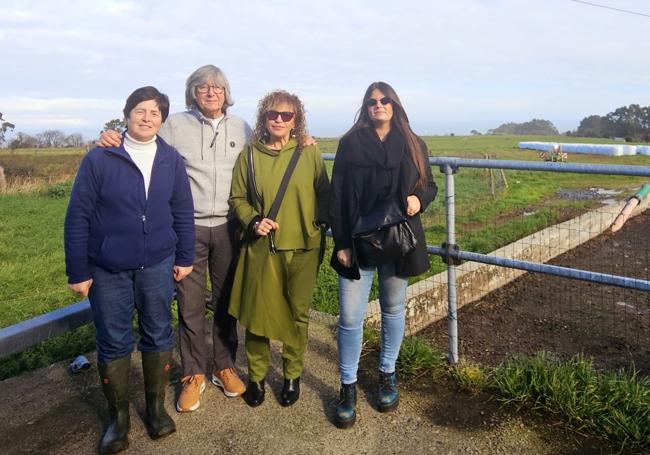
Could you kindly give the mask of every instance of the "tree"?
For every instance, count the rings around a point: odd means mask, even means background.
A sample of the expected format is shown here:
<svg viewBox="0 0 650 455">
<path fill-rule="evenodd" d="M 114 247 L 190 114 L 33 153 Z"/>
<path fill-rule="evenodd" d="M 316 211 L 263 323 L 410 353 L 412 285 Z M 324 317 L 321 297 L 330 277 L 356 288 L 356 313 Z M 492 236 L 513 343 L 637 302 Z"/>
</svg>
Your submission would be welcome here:
<svg viewBox="0 0 650 455">
<path fill-rule="evenodd" d="M 624 137 L 633 140 L 647 140 L 650 136 L 650 106 L 644 107 L 637 104 L 632 104 L 628 106 L 622 106 L 609 113 L 604 116 L 592 115 L 584 118 L 576 131 L 576 136 L 595 137 Z"/>
<path fill-rule="evenodd" d="M 66 136 L 62 131 L 58 130 L 47 130 L 36 135 L 39 147 L 50 148 L 56 148 L 60 147 L 64 144 Z"/>
<path fill-rule="evenodd" d="M 5 139 L 5 135 L 7 131 L 12 131 L 15 127 L 15 125 L 3 119 L 3 115 L 4 114 L 0 113 L 0 145 L 4 144 Z"/>
<path fill-rule="evenodd" d="M 15 137 L 10 143 L 8 147 L 12 149 L 25 148 L 35 148 L 38 146 L 38 142 L 36 138 L 28 134 L 22 132 L 18 132 Z"/>
<path fill-rule="evenodd" d="M 470 131 L 470 134 L 474 136 L 482 135 L 482 133 L 474 129 Z"/>
<path fill-rule="evenodd" d="M 584 118 L 581 122 L 576 132 L 576 136 L 587 137 L 603 137 L 605 133 L 609 128 L 609 121 L 606 117 L 602 117 L 599 115 L 593 115 Z"/>
<path fill-rule="evenodd" d="M 493 135 L 498 134 L 523 135 L 551 135 L 555 136 L 559 135 L 557 128 L 550 121 L 542 119 L 532 119 L 531 121 L 522 123 L 513 123 L 513 122 L 502 124 L 497 128 L 488 130 L 487 134 Z"/>
<path fill-rule="evenodd" d="M 112 130 L 122 133 L 125 130 L 127 125 L 125 120 L 121 119 L 113 119 L 108 122 L 106 122 L 100 134 L 105 131 Z"/>
<path fill-rule="evenodd" d="M 68 147 L 82 147 L 84 144 L 84 139 L 82 135 L 78 133 L 74 133 L 69 135 L 65 138 L 65 145 Z"/>
</svg>

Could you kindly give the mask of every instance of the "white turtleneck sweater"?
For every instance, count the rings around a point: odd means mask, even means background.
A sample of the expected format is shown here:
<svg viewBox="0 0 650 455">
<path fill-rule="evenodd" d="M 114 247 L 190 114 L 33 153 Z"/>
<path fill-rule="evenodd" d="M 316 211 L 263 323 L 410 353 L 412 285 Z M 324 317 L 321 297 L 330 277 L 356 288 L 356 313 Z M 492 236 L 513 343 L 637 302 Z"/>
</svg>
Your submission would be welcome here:
<svg viewBox="0 0 650 455">
<path fill-rule="evenodd" d="M 143 176 L 144 182 L 145 194 L 148 198 L 148 191 L 154 159 L 157 149 L 156 140 L 156 136 L 146 142 L 137 141 L 130 136 L 129 137 L 128 131 L 125 135 L 124 146 L 131 158 L 139 169 Z"/>
</svg>

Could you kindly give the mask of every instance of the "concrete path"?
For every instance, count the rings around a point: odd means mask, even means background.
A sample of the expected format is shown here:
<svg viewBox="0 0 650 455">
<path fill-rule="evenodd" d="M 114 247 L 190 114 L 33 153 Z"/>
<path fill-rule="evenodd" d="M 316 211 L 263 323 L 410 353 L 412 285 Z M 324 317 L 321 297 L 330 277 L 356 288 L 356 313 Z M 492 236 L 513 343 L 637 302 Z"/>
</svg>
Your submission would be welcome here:
<svg viewBox="0 0 650 455">
<path fill-rule="evenodd" d="M 240 399 L 228 399 L 213 384 L 208 384 L 200 409 L 188 414 L 175 413 L 173 405 L 178 383 L 178 374 L 168 389 L 167 406 L 177 425 L 178 432 L 158 441 L 149 440 L 141 419 L 144 403 L 139 355 L 135 353 L 133 359 L 130 447 L 126 454 L 339 454 L 344 453 L 367 454 L 417 453 L 540 454 L 575 453 L 602 453 L 598 451 L 580 451 L 586 447 L 570 438 L 558 437 L 556 432 L 544 426 L 523 421 L 518 417 L 502 414 L 494 404 L 485 407 L 485 397 L 474 398 L 451 389 L 450 384 L 435 386 L 430 378 L 403 388 L 400 407 L 395 413 L 381 414 L 374 407 L 375 371 L 362 371 L 358 424 L 349 430 L 339 430 L 331 423 L 334 404 L 338 395 L 336 348 L 333 321 L 325 316 L 312 321 L 301 398 L 293 407 L 283 408 L 277 402 L 282 383 L 278 346 L 274 344 L 272 370 L 267 378 L 267 397 L 264 404 L 253 410 Z M 91 454 L 95 452 L 105 414 L 105 403 L 99 387 L 95 368 L 76 376 L 67 374 L 65 362 L 0 382 L 0 454 L 48 453 L 57 454 Z M 240 344 L 238 369 L 245 374 L 245 357 Z"/>
</svg>

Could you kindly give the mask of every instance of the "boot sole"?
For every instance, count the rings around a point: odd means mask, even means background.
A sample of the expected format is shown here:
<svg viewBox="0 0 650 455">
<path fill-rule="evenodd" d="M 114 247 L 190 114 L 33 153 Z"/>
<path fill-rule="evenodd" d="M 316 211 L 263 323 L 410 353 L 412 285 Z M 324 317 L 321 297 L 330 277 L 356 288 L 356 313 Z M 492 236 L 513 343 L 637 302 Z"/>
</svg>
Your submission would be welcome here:
<svg viewBox="0 0 650 455">
<path fill-rule="evenodd" d="M 388 405 L 383 406 L 378 404 L 378 408 L 379 412 L 385 413 L 394 411 L 398 407 L 399 403 L 399 396 L 394 402 Z"/>
<path fill-rule="evenodd" d="M 149 437 L 153 440 L 155 440 L 160 439 L 169 435 L 177 431 L 175 427 L 165 431 L 161 433 L 156 433 L 152 428 L 151 430 L 149 426 L 147 426 L 147 430 Z"/>
<path fill-rule="evenodd" d="M 265 399 L 263 398 L 259 401 L 258 402 L 254 402 L 250 401 L 245 398 L 244 399 L 245 403 L 249 406 L 255 408 L 253 407 L 257 407 L 264 403 Z"/>
<path fill-rule="evenodd" d="M 288 400 L 284 401 L 285 400 L 280 401 L 280 405 L 283 407 L 288 407 L 293 405 L 298 401 L 299 397 L 299 395 L 292 400 Z"/>
<path fill-rule="evenodd" d="M 101 448 L 98 449 L 98 453 L 101 455 L 109 454 L 113 454 L 121 452 L 127 450 L 129 446 L 129 444 L 128 440 L 123 442 L 123 444 L 117 444 L 112 447 L 108 447 L 103 449 Z"/>
<path fill-rule="evenodd" d="M 337 428 L 342 429 L 348 429 L 355 425 L 356 419 L 356 413 L 355 415 L 352 419 L 346 420 L 335 419 L 335 424 Z"/>
</svg>

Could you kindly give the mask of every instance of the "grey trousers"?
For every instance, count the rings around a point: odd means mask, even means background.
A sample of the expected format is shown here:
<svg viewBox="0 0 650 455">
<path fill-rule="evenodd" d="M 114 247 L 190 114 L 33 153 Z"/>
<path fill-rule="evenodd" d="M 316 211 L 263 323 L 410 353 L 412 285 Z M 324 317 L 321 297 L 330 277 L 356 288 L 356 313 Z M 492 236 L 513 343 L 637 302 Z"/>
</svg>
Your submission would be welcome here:
<svg viewBox="0 0 650 455">
<path fill-rule="evenodd" d="M 236 319 L 228 314 L 228 306 L 239 249 L 239 239 L 240 227 L 236 219 L 216 227 L 196 226 L 195 262 L 192 273 L 177 285 L 179 308 L 179 346 L 183 376 L 198 374 L 211 374 L 211 368 L 218 370 L 234 367 L 238 340 L 236 326 Z M 214 310 L 214 323 L 212 327 L 212 347 L 208 336 L 210 331 L 206 315 L 207 276 L 211 280 L 211 306 Z"/>
</svg>

